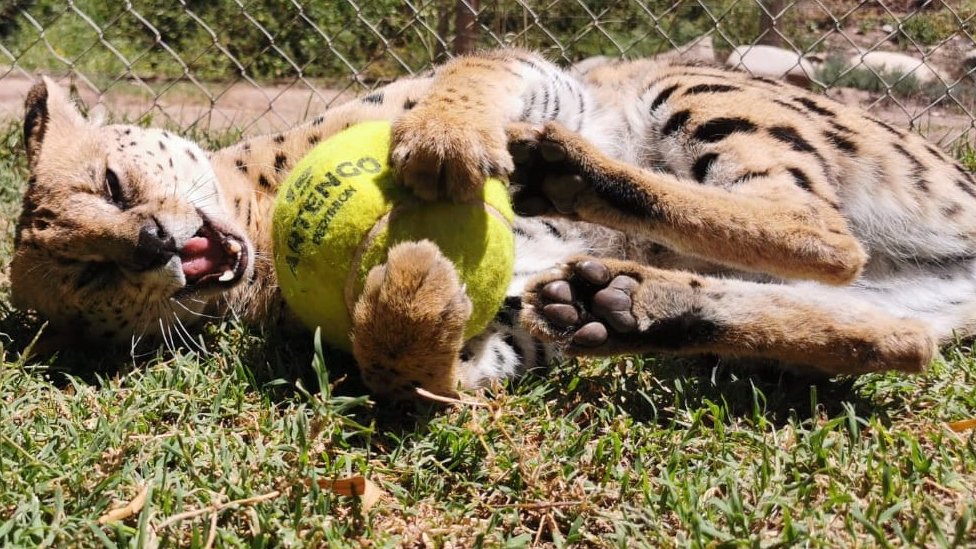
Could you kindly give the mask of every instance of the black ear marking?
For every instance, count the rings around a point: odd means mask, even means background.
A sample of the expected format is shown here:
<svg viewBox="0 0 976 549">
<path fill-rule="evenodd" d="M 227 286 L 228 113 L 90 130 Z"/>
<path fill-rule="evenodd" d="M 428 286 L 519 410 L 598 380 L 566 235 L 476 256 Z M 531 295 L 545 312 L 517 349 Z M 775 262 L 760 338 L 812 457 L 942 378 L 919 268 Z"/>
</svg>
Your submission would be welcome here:
<svg viewBox="0 0 976 549">
<path fill-rule="evenodd" d="M 36 162 L 47 127 L 49 118 L 48 105 L 48 92 L 46 84 L 42 81 L 32 87 L 28 93 L 25 102 L 25 115 L 23 128 L 24 144 L 28 159 L 28 164 L 32 169 Z"/>
</svg>

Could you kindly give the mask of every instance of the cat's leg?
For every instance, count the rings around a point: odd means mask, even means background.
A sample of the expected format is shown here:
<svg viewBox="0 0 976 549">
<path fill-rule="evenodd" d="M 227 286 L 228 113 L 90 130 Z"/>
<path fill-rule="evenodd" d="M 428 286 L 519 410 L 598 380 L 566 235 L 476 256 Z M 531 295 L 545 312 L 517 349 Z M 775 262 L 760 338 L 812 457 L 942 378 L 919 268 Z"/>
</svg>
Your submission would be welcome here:
<svg viewBox="0 0 976 549">
<path fill-rule="evenodd" d="M 610 158 L 575 133 L 551 123 L 530 139 L 523 132 L 511 145 L 513 157 L 520 162 L 518 181 L 523 187 L 516 196 L 517 206 L 543 201 L 559 213 L 645 237 L 678 252 L 739 269 L 787 278 L 810 279 L 833 284 L 849 283 L 859 275 L 868 257 L 847 227 L 847 223 L 836 207 L 798 186 L 792 173 L 786 168 L 755 175 L 729 189 L 719 186 L 706 186 L 665 173 L 650 171 Z"/>
<path fill-rule="evenodd" d="M 661 270 L 626 261 L 582 257 L 535 279 L 523 295 L 522 323 L 535 335 L 558 344 L 570 355 L 607 355 L 663 351 L 679 354 L 712 354 L 731 357 L 771 359 L 829 374 L 857 374 L 887 369 L 916 372 L 924 368 L 936 353 L 936 339 L 922 322 L 891 316 L 878 307 L 854 298 L 837 301 L 836 288 L 824 286 L 822 296 L 807 285 L 802 289 L 786 284 L 767 284 L 707 277 L 684 272 Z"/>
</svg>

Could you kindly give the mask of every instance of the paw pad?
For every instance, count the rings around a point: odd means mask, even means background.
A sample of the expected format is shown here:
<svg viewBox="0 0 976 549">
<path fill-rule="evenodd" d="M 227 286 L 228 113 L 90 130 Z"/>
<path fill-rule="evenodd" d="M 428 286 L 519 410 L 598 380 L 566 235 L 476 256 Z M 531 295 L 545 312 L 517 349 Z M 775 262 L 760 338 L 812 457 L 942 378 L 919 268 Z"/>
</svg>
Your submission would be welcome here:
<svg viewBox="0 0 976 549">
<path fill-rule="evenodd" d="M 637 330 L 637 320 L 631 311 L 632 303 L 631 294 L 639 285 L 637 281 L 627 276 L 616 276 L 608 286 L 595 294 L 592 301 L 593 314 L 604 320 L 616 331 L 622 333 L 629 333 Z"/>
<path fill-rule="evenodd" d="M 612 333 L 627 334 L 638 331 L 638 320 L 632 311 L 633 303 L 632 295 L 639 287 L 639 282 L 634 278 L 623 274 L 614 276 L 605 264 L 597 260 L 583 260 L 573 266 L 564 278 L 548 282 L 539 290 L 542 301 L 541 314 L 548 323 L 563 332 L 570 331 L 568 335 L 572 344 L 581 347 L 597 347 L 607 343 Z"/>
<path fill-rule="evenodd" d="M 573 334 L 572 341 L 574 344 L 582 347 L 597 347 L 604 344 L 609 338 L 609 333 L 605 325 L 599 322 L 594 321 L 584 325 Z"/>
</svg>

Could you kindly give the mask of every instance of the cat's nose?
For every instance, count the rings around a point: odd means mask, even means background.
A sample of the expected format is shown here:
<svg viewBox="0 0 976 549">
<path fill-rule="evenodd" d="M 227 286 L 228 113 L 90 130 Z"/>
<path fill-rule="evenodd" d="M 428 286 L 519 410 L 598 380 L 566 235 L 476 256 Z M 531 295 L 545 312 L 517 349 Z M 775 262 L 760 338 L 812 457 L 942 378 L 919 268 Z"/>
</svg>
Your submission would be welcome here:
<svg viewBox="0 0 976 549">
<path fill-rule="evenodd" d="M 175 240 L 154 216 L 144 223 L 140 230 L 137 244 L 133 258 L 133 264 L 137 270 L 148 270 L 160 267 L 168 262 L 177 252 Z"/>
</svg>

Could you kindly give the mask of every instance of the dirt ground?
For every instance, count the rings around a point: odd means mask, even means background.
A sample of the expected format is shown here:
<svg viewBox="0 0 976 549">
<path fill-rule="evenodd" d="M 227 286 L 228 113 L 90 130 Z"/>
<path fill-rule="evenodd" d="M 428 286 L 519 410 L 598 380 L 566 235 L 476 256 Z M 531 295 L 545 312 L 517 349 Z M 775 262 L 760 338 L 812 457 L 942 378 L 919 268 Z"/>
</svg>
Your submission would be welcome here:
<svg viewBox="0 0 976 549">
<path fill-rule="evenodd" d="M 301 81 L 285 84 L 260 86 L 245 80 L 230 84 L 152 83 L 121 81 L 109 86 L 106 93 L 100 94 L 86 81 L 76 80 L 75 85 L 81 101 L 89 107 L 101 104 L 112 120 L 134 121 L 148 115 L 154 125 L 211 130 L 241 129 L 246 135 L 279 131 L 293 126 L 323 111 L 329 106 L 353 97 L 365 89 L 354 84 L 344 90 L 319 86 Z M 914 126 L 936 143 L 947 145 L 962 137 L 972 140 L 976 133 L 973 118 L 958 106 L 941 104 L 931 108 L 926 104 L 902 100 L 882 99 L 876 94 L 854 89 L 833 89 L 827 94 L 844 103 L 868 107 L 876 116 L 900 127 Z M 35 80 L 31 74 L 0 68 L 0 121 L 21 118 L 23 111 L 23 102 L 27 92 Z M 55 80 L 66 87 L 71 83 L 66 77 Z"/>
<path fill-rule="evenodd" d="M 961 139 L 971 142 L 976 138 L 976 120 L 960 107 L 954 104 L 947 106 L 940 104 L 932 108 L 928 104 L 909 100 L 884 98 L 866 91 L 848 88 L 836 88 L 826 92 L 829 97 L 848 105 L 858 105 L 868 110 L 876 117 L 898 127 L 916 129 L 934 143 L 945 146 L 952 144 Z"/>
<path fill-rule="evenodd" d="M 260 86 L 244 81 L 228 84 L 162 83 L 121 81 L 109 86 L 106 93 L 99 93 L 88 81 L 74 80 L 74 84 L 81 102 L 89 108 L 102 104 L 110 120 L 133 121 L 149 116 L 153 125 L 169 125 L 181 128 L 212 130 L 240 129 L 249 134 L 274 132 L 289 128 L 323 111 L 329 106 L 353 97 L 364 88 L 358 86 L 345 90 L 320 87 L 300 81 L 286 84 Z M 23 102 L 36 77 L 27 73 L 7 70 L 0 66 L 0 121 L 21 117 L 23 113 Z M 54 80 L 67 88 L 73 83 L 69 78 L 63 77 Z"/>
</svg>

